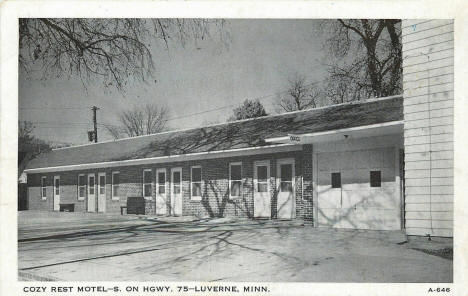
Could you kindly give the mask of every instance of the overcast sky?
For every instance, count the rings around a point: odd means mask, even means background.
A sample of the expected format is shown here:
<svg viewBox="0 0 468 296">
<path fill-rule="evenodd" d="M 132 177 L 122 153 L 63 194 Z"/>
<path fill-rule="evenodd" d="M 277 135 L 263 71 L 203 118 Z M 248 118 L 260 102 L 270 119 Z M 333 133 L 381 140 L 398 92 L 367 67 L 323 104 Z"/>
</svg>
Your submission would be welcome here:
<svg viewBox="0 0 468 296">
<path fill-rule="evenodd" d="M 229 20 L 225 26 L 230 35 L 230 40 L 226 46 L 217 36 L 196 43 L 189 43 L 183 48 L 175 44 L 167 50 L 164 46 L 153 46 L 152 52 L 156 69 L 152 80 L 145 83 L 134 83 L 126 89 L 125 93 L 106 89 L 98 82 L 90 84 L 86 91 L 77 79 L 68 80 L 60 78 L 41 80 L 27 79 L 20 71 L 19 86 L 19 120 L 33 121 L 36 127 L 34 133 L 39 138 L 59 143 L 64 142 L 75 144 L 88 143 L 86 131 L 92 129 L 92 114 L 90 108 L 93 104 L 99 107 L 97 122 L 107 124 L 118 124 L 117 115 L 119 111 L 148 102 L 155 102 L 166 105 L 170 110 L 169 127 L 173 129 L 196 127 L 208 122 L 223 122 L 232 114 L 233 104 L 239 104 L 247 98 L 251 99 L 263 97 L 261 101 L 269 113 L 274 113 L 275 93 L 285 90 L 288 79 L 297 73 L 306 77 L 307 82 L 324 80 L 325 70 L 321 63 L 323 59 L 322 38 L 318 31 L 317 21 L 309 20 Z M 110 140 L 111 136 L 100 127 L 98 131 L 99 140 Z M 193 116 L 188 115 L 226 106 L 226 108 Z"/>
</svg>

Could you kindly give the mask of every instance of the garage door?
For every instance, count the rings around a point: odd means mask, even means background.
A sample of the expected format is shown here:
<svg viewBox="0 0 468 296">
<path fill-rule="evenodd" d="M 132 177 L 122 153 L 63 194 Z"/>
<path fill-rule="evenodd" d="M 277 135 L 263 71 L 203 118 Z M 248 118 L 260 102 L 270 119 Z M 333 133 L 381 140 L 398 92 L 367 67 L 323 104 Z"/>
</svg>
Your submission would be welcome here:
<svg viewBox="0 0 468 296">
<path fill-rule="evenodd" d="M 380 230 L 400 230 L 400 199 L 399 192 L 396 182 L 397 171 L 395 167 L 395 148 L 390 148 L 382 149 L 321 153 L 317 153 L 317 184 L 318 200 L 317 205 L 319 226 L 325 226 L 339 228 L 369 229 Z"/>
</svg>

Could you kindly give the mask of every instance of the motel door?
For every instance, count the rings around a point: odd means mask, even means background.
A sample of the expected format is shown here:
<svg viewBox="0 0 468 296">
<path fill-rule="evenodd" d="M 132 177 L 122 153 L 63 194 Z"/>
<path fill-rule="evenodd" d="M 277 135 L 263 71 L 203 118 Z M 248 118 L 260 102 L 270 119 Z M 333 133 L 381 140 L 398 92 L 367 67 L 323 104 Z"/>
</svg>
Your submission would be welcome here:
<svg viewBox="0 0 468 296">
<path fill-rule="evenodd" d="M 58 176 L 54 176 L 54 193 L 53 206 L 53 210 L 55 211 L 59 211 L 60 209 L 60 177 Z"/>
<path fill-rule="evenodd" d="M 88 199 L 87 204 L 88 212 L 96 212 L 96 207 L 95 180 L 95 174 L 88 174 Z"/>
<path fill-rule="evenodd" d="M 174 216 L 181 216 L 182 214 L 182 168 L 173 168 L 171 171 L 171 214 Z"/>
<path fill-rule="evenodd" d="M 270 163 L 267 159 L 267 161 L 258 161 L 254 163 L 254 218 L 271 218 L 271 207 L 270 182 Z"/>
<path fill-rule="evenodd" d="M 104 173 L 99 173 L 98 176 L 98 212 L 106 212 L 106 174 Z"/>
<path fill-rule="evenodd" d="M 295 218 L 295 166 L 294 159 L 282 159 L 277 161 L 277 219 L 291 219 Z"/>
<path fill-rule="evenodd" d="M 157 169 L 156 172 L 156 214 L 159 215 L 165 215 L 167 206 L 166 205 L 166 195 L 167 197 L 166 190 L 167 192 L 166 183 L 166 169 Z"/>
</svg>

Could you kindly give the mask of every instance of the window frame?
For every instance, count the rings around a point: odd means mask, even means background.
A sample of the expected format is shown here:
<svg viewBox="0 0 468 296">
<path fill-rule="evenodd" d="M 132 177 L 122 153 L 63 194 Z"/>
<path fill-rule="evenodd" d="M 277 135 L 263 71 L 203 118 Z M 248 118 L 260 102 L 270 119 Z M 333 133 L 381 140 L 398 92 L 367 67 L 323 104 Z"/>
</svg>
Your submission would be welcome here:
<svg viewBox="0 0 468 296">
<path fill-rule="evenodd" d="M 151 200 L 153 195 L 153 182 L 152 169 L 143 169 L 142 180 L 142 194 L 144 198 L 144 199 Z M 151 173 L 150 183 L 145 183 L 145 173 L 147 173 L 147 172 Z M 148 196 L 145 195 L 145 187 L 146 185 L 150 185 L 150 195 Z"/>
<path fill-rule="evenodd" d="M 191 166 L 190 171 L 190 194 L 191 200 L 196 201 L 200 201 L 202 198 L 203 179 L 202 176 L 202 169 L 201 165 L 197 165 L 195 166 Z M 200 169 L 200 181 L 193 181 L 193 169 Z M 195 183 L 199 183 L 200 185 L 200 194 L 199 196 L 195 196 L 193 192 L 193 184 Z"/>
<path fill-rule="evenodd" d="M 86 174 L 78 174 L 77 187 L 77 199 L 81 201 L 81 200 L 85 200 L 87 193 L 87 178 Z M 80 187 L 84 187 L 84 196 L 82 197 L 80 197 Z M 85 179 L 85 183 L 84 185 L 80 185 L 80 177 L 84 177 Z"/>
<path fill-rule="evenodd" d="M 258 191 L 258 184 L 265 183 L 266 183 L 267 187 L 267 193 L 270 193 L 270 180 L 271 176 L 270 171 L 270 160 L 266 160 L 262 161 L 255 161 L 254 164 L 254 193 L 265 193 L 263 192 Z M 260 167 L 261 166 L 265 166 L 267 169 L 267 178 L 265 182 L 259 182 L 258 173 L 258 167 Z"/>
<path fill-rule="evenodd" d="M 47 198 L 47 176 L 41 176 L 41 198 L 42 200 L 46 200 Z"/>
<path fill-rule="evenodd" d="M 107 194 L 107 179 L 106 172 L 98 172 L 97 183 L 97 192 L 98 196 L 106 196 Z M 104 184 L 101 184 L 101 179 L 102 175 L 104 178 Z M 101 186 L 104 190 L 104 193 L 101 193 Z"/>
<path fill-rule="evenodd" d="M 169 182 L 167 180 L 167 169 L 165 168 L 158 168 L 156 171 L 156 196 L 161 195 L 167 196 L 167 186 Z M 161 184 L 159 181 L 159 175 L 160 173 L 164 173 L 164 184 Z M 160 186 L 164 187 L 164 193 L 160 193 L 159 190 Z"/>
<path fill-rule="evenodd" d="M 243 185 L 242 162 L 230 162 L 229 165 L 229 199 L 235 199 L 242 198 L 243 194 Z M 232 166 L 236 166 L 239 165 L 240 167 L 240 180 L 233 180 L 231 176 L 232 176 Z M 238 196 L 234 196 L 230 193 L 232 193 L 232 182 L 234 181 L 240 181 L 239 195 Z"/>
<path fill-rule="evenodd" d="M 174 199 L 171 197 L 175 197 L 176 195 L 180 195 L 182 198 L 183 200 L 183 193 L 184 195 L 183 188 L 183 171 L 182 167 L 173 167 L 175 168 L 171 168 L 170 173 L 170 187 L 171 201 Z M 178 183 L 175 183 L 174 180 L 174 173 L 177 173 L 177 171 L 180 175 L 180 179 Z M 174 189 L 178 186 L 179 188 L 179 192 L 177 193 L 176 194 Z"/>
<path fill-rule="evenodd" d="M 96 197 L 97 195 L 96 184 L 97 186 L 96 178 L 96 174 L 94 173 L 89 173 L 87 176 L 87 195 L 89 196 L 91 195 Z M 93 181 L 93 186 L 90 186 L 90 177 L 92 177 Z M 91 191 L 92 188 L 93 193 L 89 192 Z"/>
<path fill-rule="evenodd" d="M 369 174 L 369 186 L 372 188 L 381 188 L 382 186 L 382 171 L 380 170 L 371 170 Z M 373 183 L 376 183 L 371 181 L 374 179 L 372 179 L 373 173 L 378 173 L 378 177 L 379 177 L 377 181 L 378 181 L 378 186 L 373 186 Z"/>
<path fill-rule="evenodd" d="M 278 174 L 279 180 L 279 186 L 278 191 L 280 192 L 291 192 L 295 194 L 295 162 L 292 160 L 287 159 L 287 160 L 282 161 L 278 161 L 279 170 Z M 283 174 L 282 173 L 282 166 L 285 165 L 290 165 L 291 171 L 291 177 L 290 181 L 286 181 Z M 283 183 L 290 183 L 290 186 L 291 190 L 285 190 L 283 191 Z"/>
<path fill-rule="evenodd" d="M 61 191 L 60 176 L 61 175 L 56 175 L 55 177 L 54 175 L 53 192 L 53 196 L 55 199 L 55 196 L 60 196 Z M 58 184 L 57 185 L 56 180 L 58 180 Z M 58 190 L 58 194 L 57 192 Z"/>
<path fill-rule="evenodd" d="M 342 187 L 342 181 L 341 172 L 331 172 L 331 176 L 330 174 L 331 179 L 331 183 L 330 185 L 332 189 L 341 189 Z M 335 175 L 338 174 L 339 178 L 339 185 L 338 187 L 334 186 L 333 177 Z"/>
<path fill-rule="evenodd" d="M 120 183 L 121 185 L 120 178 L 120 171 L 112 171 L 112 175 L 111 179 L 112 183 L 111 192 L 111 199 L 114 200 L 119 200 L 120 196 L 118 195 L 114 195 L 114 187 L 117 186 L 120 190 Z M 115 174 L 119 175 L 119 183 L 117 184 L 114 183 L 114 175 L 117 175 Z"/>
</svg>

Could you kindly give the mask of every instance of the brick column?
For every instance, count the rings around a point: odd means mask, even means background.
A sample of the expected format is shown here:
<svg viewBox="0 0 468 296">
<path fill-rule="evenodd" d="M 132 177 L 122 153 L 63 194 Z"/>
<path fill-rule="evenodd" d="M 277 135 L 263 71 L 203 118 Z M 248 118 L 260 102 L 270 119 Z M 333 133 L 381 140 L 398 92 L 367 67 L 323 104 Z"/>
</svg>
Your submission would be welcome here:
<svg viewBox="0 0 468 296">
<path fill-rule="evenodd" d="M 152 215 L 156 214 L 156 207 L 155 203 L 156 197 L 156 185 L 155 181 L 156 171 L 153 167 L 152 172 L 152 182 L 151 199 L 145 199 L 145 214 L 148 215 Z"/>
<path fill-rule="evenodd" d="M 302 217 L 305 221 L 313 223 L 314 219 L 313 214 L 313 163 L 312 158 L 313 148 L 312 144 L 308 144 L 303 146 L 303 152 L 302 150 L 303 155 L 302 160 L 302 172 L 303 176 L 302 193 L 303 194 L 302 199 L 303 199 L 302 204 Z"/>
</svg>

